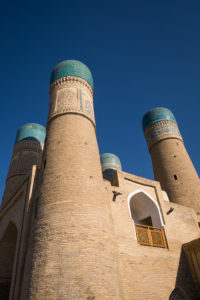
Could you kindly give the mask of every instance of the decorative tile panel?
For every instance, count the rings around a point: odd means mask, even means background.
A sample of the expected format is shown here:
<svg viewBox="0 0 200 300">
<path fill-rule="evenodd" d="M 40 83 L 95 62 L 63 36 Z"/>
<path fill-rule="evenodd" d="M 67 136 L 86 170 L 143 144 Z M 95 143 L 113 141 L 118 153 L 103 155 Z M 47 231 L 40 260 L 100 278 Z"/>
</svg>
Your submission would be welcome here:
<svg viewBox="0 0 200 300">
<path fill-rule="evenodd" d="M 178 128 L 177 123 L 176 123 L 172 121 L 161 121 L 153 124 L 146 129 L 144 133 L 148 146 L 149 147 L 158 140 L 166 138 L 170 136 L 177 136 L 181 141 L 182 139 L 182 138 Z"/>
<path fill-rule="evenodd" d="M 69 76 L 57 81 L 57 84 L 54 84 L 50 90 L 50 102 L 49 117 L 49 121 L 53 117 L 60 114 L 73 113 L 77 113 L 85 116 L 91 120 L 95 124 L 93 105 L 93 94 L 90 88 L 88 88 L 88 84 L 82 79 L 71 77 Z"/>
</svg>

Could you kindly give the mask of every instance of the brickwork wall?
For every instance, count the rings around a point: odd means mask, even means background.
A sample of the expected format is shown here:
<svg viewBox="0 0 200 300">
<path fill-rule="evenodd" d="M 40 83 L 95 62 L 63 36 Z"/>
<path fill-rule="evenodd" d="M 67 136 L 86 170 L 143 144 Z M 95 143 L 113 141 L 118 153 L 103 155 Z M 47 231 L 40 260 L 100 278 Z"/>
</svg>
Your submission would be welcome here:
<svg viewBox="0 0 200 300">
<path fill-rule="evenodd" d="M 160 300 L 164 300 L 169 299 L 169 295 L 175 287 L 181 252 L 182 244 L 199 237 L 199 233 L 198 224 L 195 213 L 192 209 L 176 204 L 170 202 L 163 199 L 163 194 L 160 188 L 160 184 L 154 181 L 138 177 L 133 175 L 118 171 L 117 174 L 119 183 L 119 187 L 111 186 L 109 182 L 105 180 L 105 185 L 110 196 L 111 208 L 115 231 L 115 234 L 119 250 L 119 258 L 121 275 L 121 279 L 123 283 L 123 300 L 147 300 L 151 299 Z M 168 249 L 139 245 L 135 234 L 134 223 L 130 215 L 127 198 L 131 192 L 142 190 L 152 197 L 159 204 L 163 218 L 165 231 L 168 245 Z M 113 203 L 113 190 L 122 194 L 117 196 Z M 174 209 L 168 216 L 167 213 L 172 208 Z"/>
</svg>

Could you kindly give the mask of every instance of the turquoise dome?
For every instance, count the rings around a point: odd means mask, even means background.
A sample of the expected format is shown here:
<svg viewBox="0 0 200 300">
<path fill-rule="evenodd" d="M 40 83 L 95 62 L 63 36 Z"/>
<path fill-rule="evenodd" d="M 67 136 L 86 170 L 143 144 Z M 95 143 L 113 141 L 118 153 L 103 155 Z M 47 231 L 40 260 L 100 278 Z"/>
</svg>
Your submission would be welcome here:
<svg viewBox="0 0 200 300">
<path fill-rule="evenodd" d="M 143 130 L 145 131 L 146 128 L 154 123 L 158 122 L 159 121 L 164 121 L 169 120 L 175 122 L 176 122 L 176 120 L 173 114 L 169 109 L 162 107 L 157 107 L 152 109 L 145 114 L 142 121 Z"/>
<path fill-rule="evenodd" d="M 46 128 L 43 126 L 39 124 L 33 123 L 29 123 L 22 126 L 22 127 L 18 129 L 16 137 L 15 144 L 21 141 L 26 140 L 36 140 L 40 142 L 40 143 L 44 143 L 46 134 Z"/>
<path fill-rule="evenodd" d="M 51 84 L 56 80 L 62 77 L 67 76 L 73 76 L 82 78 L 86 80 L 92 87 L 93 89 L 93 80 L 92 75 L 89 69 L 86 65 L 79 61 L 75 60 L 66 60 L 56 65 L 53 70 L 51 74 L 50 84 Z"/>
<path fill-rule="evenodd" d="M 105 153 L 100 156 L 100 157 L 102 168 L 103 168 L 107 165 L 113 165 L 113 168 L 116 167 L 121 169 L 121 163 L 119 158 L 115 155 L 111 153 Z"/>
<path fill-rule="evenodd" d="M 102 169 L 104 179 L 105 178 L 110 179 L 115 173 L 118 168 L 118 170 L 120 169 L 121 171 L 121 163 L 119 159 L 116 155 L 109 153 L 105 153 L 100 156 L 100 157 Z"/>
</svg>

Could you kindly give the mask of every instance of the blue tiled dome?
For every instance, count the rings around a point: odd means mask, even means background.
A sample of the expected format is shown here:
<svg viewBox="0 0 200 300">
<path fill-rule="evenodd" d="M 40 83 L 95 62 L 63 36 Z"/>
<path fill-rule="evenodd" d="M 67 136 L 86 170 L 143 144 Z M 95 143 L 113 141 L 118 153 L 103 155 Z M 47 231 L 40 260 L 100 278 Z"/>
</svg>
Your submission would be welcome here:
<svg viewBox="0 0 200 300">
<path fill-rule="evenodd" d="M 121 163 L 119 158 L 115 155 L 111 153 L 105 153 L 100 156 L 102 168 L 106 165 L 113 165 L 113 167 L 115 166 L 119 168 L 121 168 Z"/>
<path fill-rule="evenodd" d="M 115 170 L 120 169 L 121 171 L 121 164 L 120 160 L 116 155 L 109 153 L 105 153 L 100 156 L 100 157 L 103 174 L 104 179 L 105 178 L 109 178 L 113 176 L 115 172 Z"/>
<path fill-rule="evenodd" d="M 145 131 L 146 128 L 152 124 L 159 121 L 164 121 L 168 120 L 176 122 L 176 120 L 173 114 L 169 109 L 162 107 L 157 107 L 152 109 L 145 114 L 142 121 L 143 130 Z"/>
<path fill-rule="evenodd" d="M 36 140 L 40 142 L 40 143 L 44 143 L 46 134 L 46 128 L 43 126 L 39 124 L 33 123 L 29 123 L 22 126 L 22 127 L 18 129 L 16 137 L 15 144 L 21 141 L 26 140 Z"/>
<path fill-rule="evenodd" d="M 51 84 L 56 80 L 62 77 L 67 76 L 73 76 L 82 78 L 86 80 L 92 87 L 93 89 L 93 80 L 92 75 L 89 69 L 86 65 L 79 61 L 75 60 L 66 60 L 56 65 L 53 70 L 51 74 L 50 84 Z"/>
</svg>

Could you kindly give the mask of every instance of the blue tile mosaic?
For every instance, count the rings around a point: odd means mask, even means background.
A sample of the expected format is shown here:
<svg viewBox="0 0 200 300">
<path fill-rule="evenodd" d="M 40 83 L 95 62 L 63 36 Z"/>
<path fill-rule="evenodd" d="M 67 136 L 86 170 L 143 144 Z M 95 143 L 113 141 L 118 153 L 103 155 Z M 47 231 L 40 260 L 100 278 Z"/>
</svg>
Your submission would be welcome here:
<svg viewBox="0 0 200 300">
<path fill-rule="evenodd" d="M 157 122 L 156 125 L 156 126 L 150 128 L 150 130 L 147 129 L 145 132 L 145 136 L 147 143 L 149 146 L 162 137 L 162 138 L 167 136 L 176 135 L 179 139 L 183 139 L 182 138 L 177 125 L 175 122 L 167 121 L 166 120 L 164 121 L 166 124 L 162 125 L 163 121 Z"/>
</svg>

